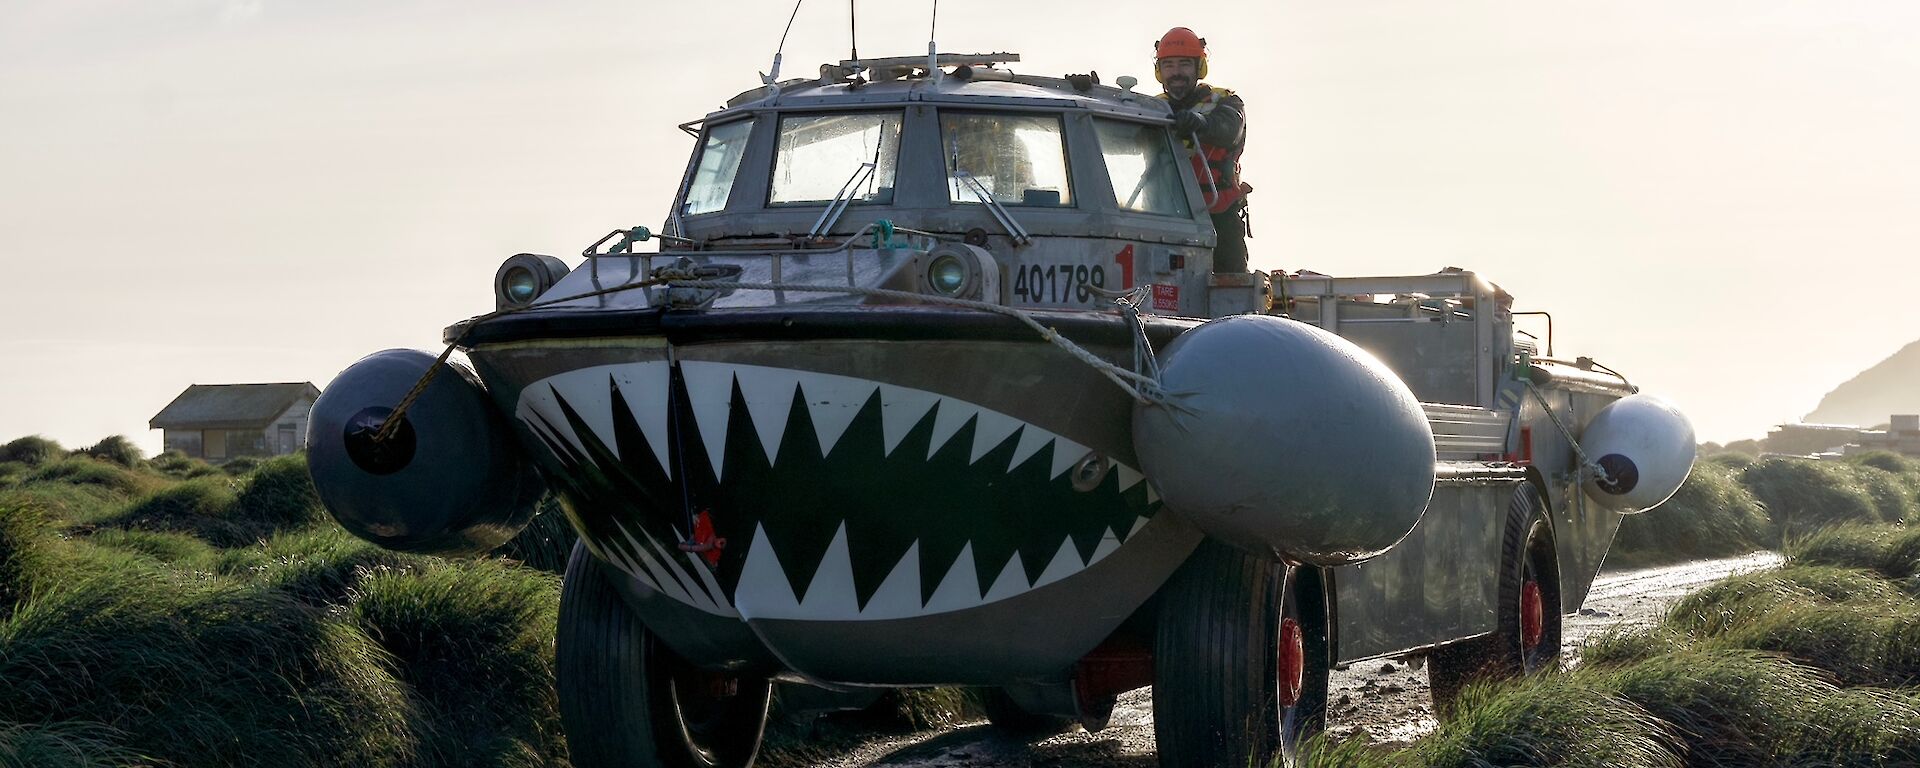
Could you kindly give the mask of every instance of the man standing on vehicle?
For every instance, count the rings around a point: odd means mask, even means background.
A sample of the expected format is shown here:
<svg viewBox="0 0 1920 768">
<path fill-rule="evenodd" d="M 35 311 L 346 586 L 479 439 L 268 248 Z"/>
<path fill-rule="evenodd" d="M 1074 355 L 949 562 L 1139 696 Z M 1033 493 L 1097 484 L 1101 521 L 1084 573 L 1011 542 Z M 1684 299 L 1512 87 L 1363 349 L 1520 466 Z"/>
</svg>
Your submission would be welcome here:
<svg viewBox="0 0 1920 768">
<path fill-rule="evenodd" d="M 1246 272 L 1248 267 L 1246 199 L 1252 187 L 1240 181 L 1239 159 L 1244 149 L 1246 136 L 1243 99 L 1229 90 L 1199 82 L 1208 74 L 1206 42 L 1187 27 L 1174 27 L 1155 43 L 1155 77 L 1163 86 L 1161 97 L 1173 108 L 1174 130 L 1187 146 L 1218 236 L 1214 252 L 1214 272 Z"/>
</svg>

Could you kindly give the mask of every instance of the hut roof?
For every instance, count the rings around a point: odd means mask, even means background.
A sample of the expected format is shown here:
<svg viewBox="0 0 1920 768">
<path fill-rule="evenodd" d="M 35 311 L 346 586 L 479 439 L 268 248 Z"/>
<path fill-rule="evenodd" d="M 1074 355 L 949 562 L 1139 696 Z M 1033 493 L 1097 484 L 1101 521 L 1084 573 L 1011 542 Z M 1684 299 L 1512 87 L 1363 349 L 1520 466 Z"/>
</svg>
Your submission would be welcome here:
<svg viewBox="0 0 1920 768">
<path fill-rule="evenodd" d="M 319 396 L 320 390 L 310 382 L 286 383 L 191 385 L 150 420 L 149 429 L 235 429 L 264 428 L 303 397 L 311 401 Z"/>
</svg>

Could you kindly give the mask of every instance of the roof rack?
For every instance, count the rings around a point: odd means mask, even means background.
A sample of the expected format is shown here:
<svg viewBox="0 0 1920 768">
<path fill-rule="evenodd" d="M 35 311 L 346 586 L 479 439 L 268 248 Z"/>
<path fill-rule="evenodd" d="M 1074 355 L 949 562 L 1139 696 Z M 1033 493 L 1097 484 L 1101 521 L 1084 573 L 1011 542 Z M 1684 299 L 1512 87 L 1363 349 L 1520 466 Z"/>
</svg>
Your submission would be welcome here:
<svg viewBox="0 0 1920 768">
<path fill-rule="evenodd" d="M 902 56 L 881 58 L 844 60 L 838 63 L 837 68 L 846 71 L 867 71 L 871 80 L 889 80 L 904 77 L 917 69 L 926 69 L 929 60 L 927 56 Z M 997 52 L 989 53 L 955 54 L 942 53 L 934 56 L 934 65 L 940 67 L 975 66 L 991 66 L 1004 63 L 1017 63 L 1022 59 L 1018 53 Z"/>
</svg>

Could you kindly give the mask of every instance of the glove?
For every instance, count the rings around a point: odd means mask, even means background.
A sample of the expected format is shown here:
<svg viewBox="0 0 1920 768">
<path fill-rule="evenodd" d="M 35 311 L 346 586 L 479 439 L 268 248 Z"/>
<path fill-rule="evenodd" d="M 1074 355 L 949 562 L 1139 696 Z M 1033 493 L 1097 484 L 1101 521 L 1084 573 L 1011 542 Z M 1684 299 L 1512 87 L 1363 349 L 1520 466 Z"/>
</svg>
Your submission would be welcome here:
<svg viewBox="0 0 1920 768">
<path fill-rule="evenodd" d="M 1205 115 L 1191 110 L 1182 110 L 1174 115 L 1174 129 L 1177 134 L 1184 136 L 1205 131 L 1207 127 L 1207 119 Z"/>
</svg>

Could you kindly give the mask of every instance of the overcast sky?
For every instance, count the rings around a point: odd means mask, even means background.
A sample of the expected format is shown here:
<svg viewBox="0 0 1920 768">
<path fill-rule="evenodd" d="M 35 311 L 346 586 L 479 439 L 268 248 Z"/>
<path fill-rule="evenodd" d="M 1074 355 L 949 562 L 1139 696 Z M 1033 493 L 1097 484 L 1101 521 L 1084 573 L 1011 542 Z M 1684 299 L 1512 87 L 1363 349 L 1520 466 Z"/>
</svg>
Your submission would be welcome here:
<svg viewBox="0 0 1920 768">
<path fill-rule="evenodd" d="M 692 142 L 673 127 L 758 84 L 791 6 L 786 0 L 688 3 L 466 0 L 0 0 L 0 440 L 39 432 L 75 448 L 119 432 L 156 451 L 161 435 L 145 422 L 189 383 L 328 380 L 363 354 L 397 345 L 435 349 L 445 324 L 493 308 L 489 282 L 501 259 L 521 250 L 571 255 L 609 229 L 661 221 Z M 1553 311 L 1560 353 L 1591 355 L 1691 413 L 1703 440 L 1751 438 L 1811 410 L 1824 392 L 1920 336 L 1914 288 L 1920 285 L 1920 4 L 1907 0 L 1513 0 L 1204 3 L 1043 3 L 982 0 L 943 7 L 939 37 L 943 51 L 1020 51 L 1019 72 L 1150 76 L 1150 43 L 1170 25 L 1191 25 L 1211 41 L 1213 82 L 1242 92 L 1249 106 L 1254 268 L 1411 275 L 1457 265 L 1481 272 L 1519 296 L 1519 308 Z M 848 53 L 847 3 L 809 0 L 787 45 L 784 76 L 804 76 Z M 924 53 L 928 4 L 867 2 L 859 10 L 860 51 L 869 56 Z"/>
</svg>

